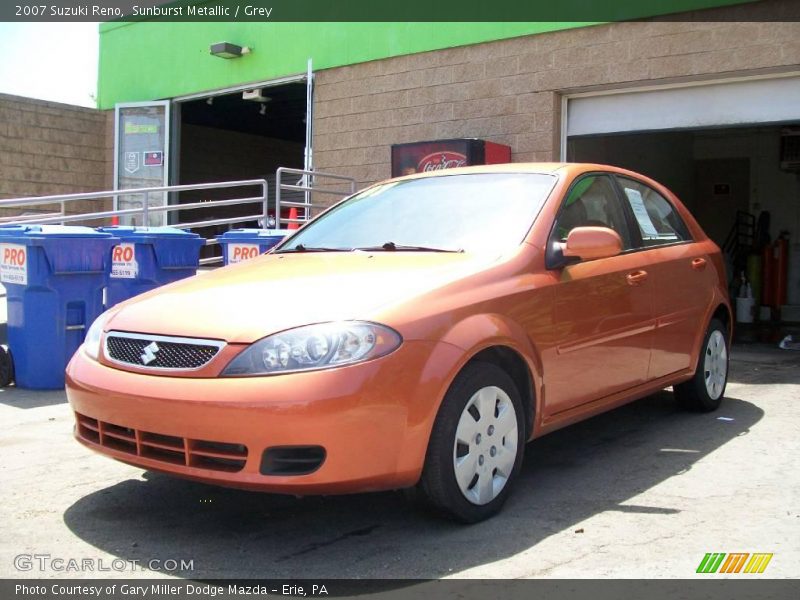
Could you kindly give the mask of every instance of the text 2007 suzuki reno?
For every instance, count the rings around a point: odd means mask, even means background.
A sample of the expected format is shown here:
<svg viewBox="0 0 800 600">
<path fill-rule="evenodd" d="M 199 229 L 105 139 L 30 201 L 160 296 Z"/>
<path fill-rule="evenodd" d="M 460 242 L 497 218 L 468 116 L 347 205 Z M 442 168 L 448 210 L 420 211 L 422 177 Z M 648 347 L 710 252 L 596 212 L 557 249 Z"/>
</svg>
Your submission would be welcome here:
<svg viewBox="0 0 800 600">
<path fill-rule="evenodd" d="M 430 504 L 463 521 L 481 521 L 501 508 L 520 469 L 525 441 L 673 385 L 679 402 L 696 410 L 717 409 L 726 386 L 731 316 L 720 251 L 671 192 L 646 177 L 616 168 L 585 164 L 515 164 L 444 171 L 381 182 L 339 203 L 265 256 L 163 287 L 112 308 L 94 323 L 68 368 L 68 397 L 77 417 L 76 437 L 88 447 L 130 464 L 211 483 L 292 494 L 345 493 L 416 486 Z"/>
</svg>

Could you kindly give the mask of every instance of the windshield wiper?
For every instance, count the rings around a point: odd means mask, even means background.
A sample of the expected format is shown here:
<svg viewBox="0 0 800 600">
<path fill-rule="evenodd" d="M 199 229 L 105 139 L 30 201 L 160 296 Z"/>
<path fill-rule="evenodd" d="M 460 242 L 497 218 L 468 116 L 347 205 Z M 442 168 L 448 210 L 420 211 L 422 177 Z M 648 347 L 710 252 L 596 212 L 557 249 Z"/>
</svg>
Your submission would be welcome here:
<svg viewBox="0 0 800 600">
<path fill-rule="evenodd" d="M 356 248 L 356 250 L 367 251 L 407 251 L 430 252 L 462 253 L 465 251 L 460 248 L 455 249 L 432 247 L 413 245 L 409 245 L 397 244 L 391 241 L 389 241 L 379 246 L 363 247 Z"/>
<path fill-rule="evenodd" d="M 307 246 L 301 244 L 295 245 L 295 247 L 277 251 L 275 254 L 289 253 L 318 252 L 351 252 L 352 248 L 319 247 Z"/>
</svg>

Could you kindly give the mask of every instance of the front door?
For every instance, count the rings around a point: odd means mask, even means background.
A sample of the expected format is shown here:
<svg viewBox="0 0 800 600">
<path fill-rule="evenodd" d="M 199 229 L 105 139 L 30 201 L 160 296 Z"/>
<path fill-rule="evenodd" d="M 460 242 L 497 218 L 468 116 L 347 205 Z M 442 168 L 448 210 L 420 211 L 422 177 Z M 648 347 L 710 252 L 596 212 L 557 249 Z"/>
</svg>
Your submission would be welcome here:
<svg viewBox="0 0 800 600">
<path fill-rule="evenodd" d="M 115 106 L 115 146 L 114 167 L 115 175 L 114 190 L 160 187 L 168 186 L 169 156 L 170 101 L 155 101 L 136 103 L 120 103 Z M 146 202 L 149 209 L 166 205 L 167 195 L 163 192 L 120 194 L 114 203 L 114 210 L 141 209 Z M 155 226 L 167 224 L 166 213 L 162 211 L 150 212 L 144 224 L 142 214 L 128 214 L 121 217 L 120 224 Z"/>
<path fill-rule="evenodd" d="M 544 366 L 544 414 L 546 418 L 640 384 L 646 380 L 652 339 L 653 320 L 652 316 L 653 284 L 646 269 L 639 265 L 640 258 L 634 250 L 631 234 L 611 176 L 600 174 L 584 176 L 572 186 L 558 216 L 551 241 L 564 240 L 572 228 L 580 226 L 605 226 L 617 231 L 622 239 L 624 250 L 619 256 L 565 266 L 557 273 L 559 280 L 555 287 L 554 314 L 555 330 Z"/>
</svg>

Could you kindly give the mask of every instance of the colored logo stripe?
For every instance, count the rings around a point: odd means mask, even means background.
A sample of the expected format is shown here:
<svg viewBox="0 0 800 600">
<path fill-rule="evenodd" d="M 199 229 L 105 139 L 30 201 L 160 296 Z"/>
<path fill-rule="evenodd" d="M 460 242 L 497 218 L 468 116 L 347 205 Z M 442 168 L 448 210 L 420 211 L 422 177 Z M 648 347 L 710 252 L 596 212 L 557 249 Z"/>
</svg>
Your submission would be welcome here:
<svg viewBox="0 0 800 600">
<path fill-rule="evenodd" d="M 716 573 L 725 556 L 725 553 L 706 553 L 696 571 L 698 573 Z"/>
<path fill-rule="evenodd" d="M 745 569 L 744 573 L 763 573 L 774 555 L 771 553 L 759 553 L 753 554 Z"/>
<path fill-rule="evenodd" d="M 757 574 L 763 573 L 774 555 L 771 553 L 732 553 L 728 554 L 726 559 L 726 553 L 706 553 L 697 568 L 695 572 L 707 574 L 719 572 L 729 574 L 740 573 L 744 567 L 744 573 Z"/>
<path fill-rule="evenodd" d="M 739 573 L 744 565 L 749 555 L 748 553 L 729 553 L 720 570 L 721 573 Z"/>
</svg>

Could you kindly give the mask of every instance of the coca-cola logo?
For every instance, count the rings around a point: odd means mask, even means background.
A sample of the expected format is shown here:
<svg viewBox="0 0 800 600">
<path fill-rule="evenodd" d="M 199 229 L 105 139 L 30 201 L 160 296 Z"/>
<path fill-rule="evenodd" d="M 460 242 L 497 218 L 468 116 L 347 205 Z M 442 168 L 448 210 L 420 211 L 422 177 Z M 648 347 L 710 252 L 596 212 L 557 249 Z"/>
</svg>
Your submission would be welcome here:
<svg viewBox="0 0 800 600">
<path fill-rule="evenodd" d="M 421 159 L 418 164 L 417 172 L 424 172 L 455 168 L 465 166 L 467 162 L 467 158 L 465 154 L 447 150 L 430 153 Z"/>
</svg>

